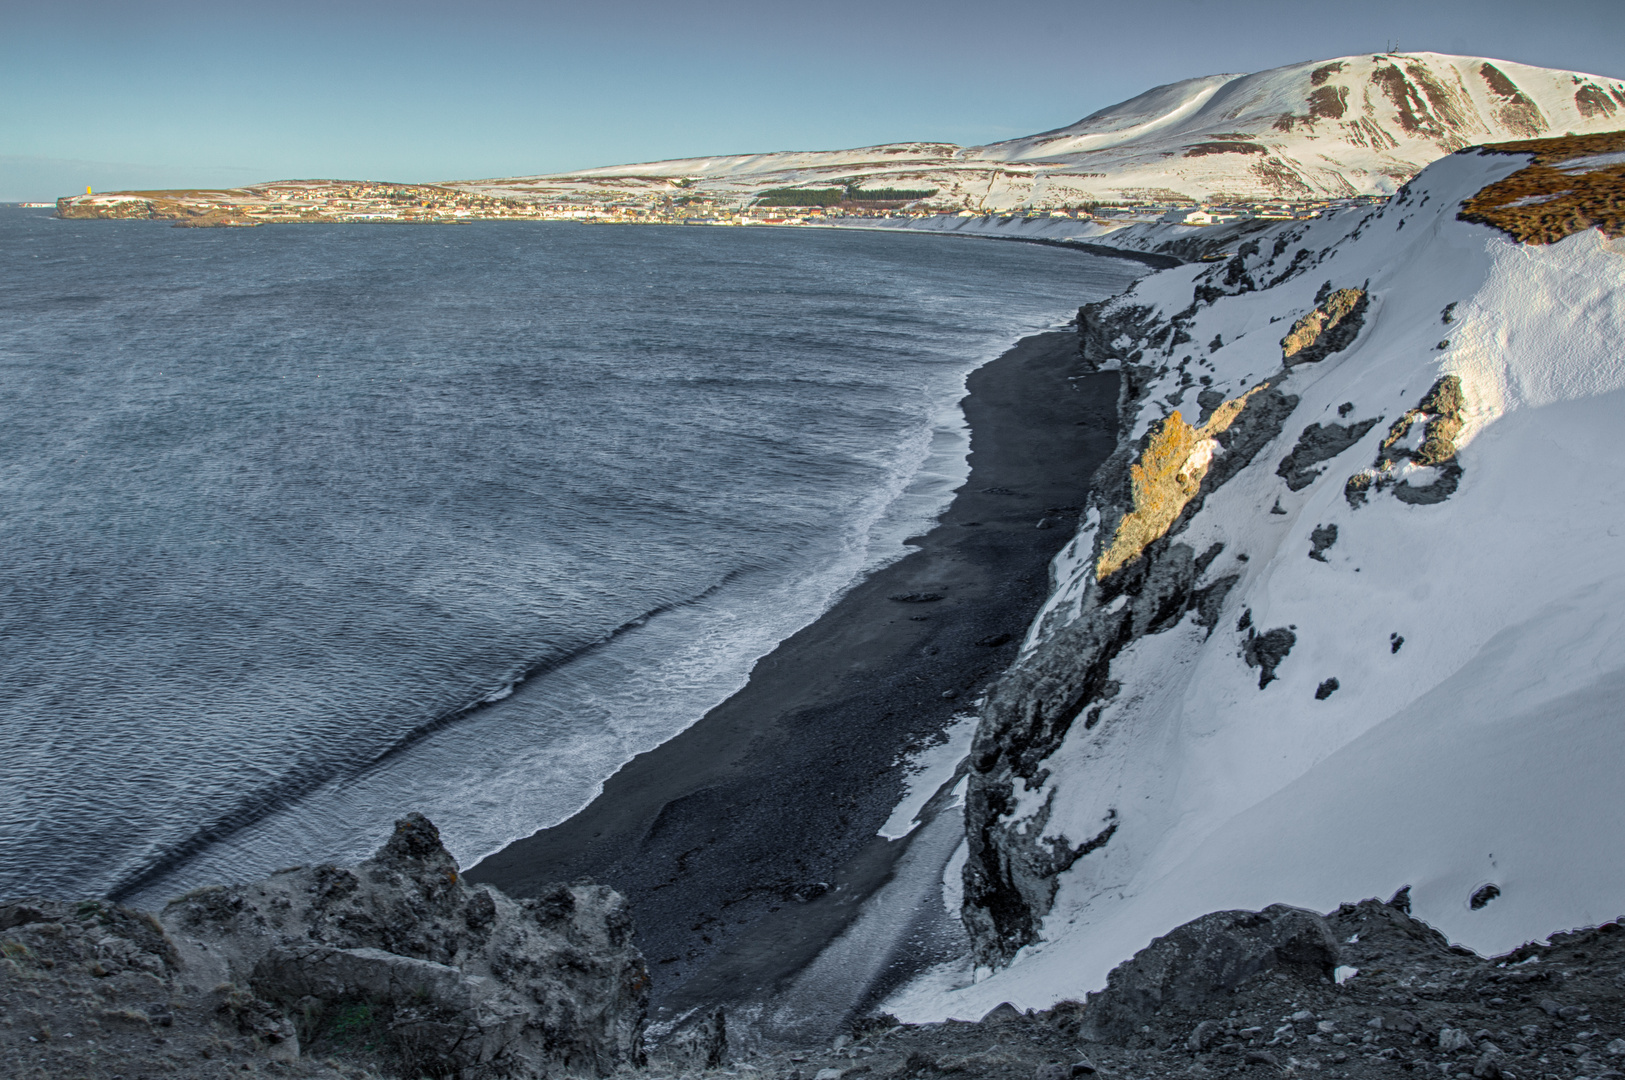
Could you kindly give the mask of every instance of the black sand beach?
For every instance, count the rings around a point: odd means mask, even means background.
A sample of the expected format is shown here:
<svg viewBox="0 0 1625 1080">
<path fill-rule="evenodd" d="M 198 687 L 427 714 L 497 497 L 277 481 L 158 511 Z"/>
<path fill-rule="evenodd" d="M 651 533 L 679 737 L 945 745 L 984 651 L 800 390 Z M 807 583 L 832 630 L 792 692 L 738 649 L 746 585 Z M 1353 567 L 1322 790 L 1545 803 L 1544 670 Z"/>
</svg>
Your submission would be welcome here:
<svg viewBox="0 0 1625 1080">
<path fill-rule="evenodd" d="M 594 802 L 568 821 L 513 844 L 469 870 L 468 877 L 524 897 L 552 882 L 588 877 L 622 891 L 632 902 L 638 940 L 654 976 L 655 1020 L 670 1019 L 694 1005 L 756 1000 L 781 988 L 856 916 L 861 901 L 882 885 L 913 837 L 889 843 L 876 834 L 904 792 L 899 757 L 930 742 L 1012 659 L 1048 589 L 1048 562 L 1072 536 L 1091 474 L 1113 446 L 1117 375 L 1083 373 L 1073 332 L 1031 336 L 971 375 L 964 407 L 972 431 L 969 480 L 917 551 L 861 582 L 823 616 L 758 663 L 745 687 L 679 736 L 624 765 Z M 895 596 L 941 596 L 907 603 Z"/>
</svg>

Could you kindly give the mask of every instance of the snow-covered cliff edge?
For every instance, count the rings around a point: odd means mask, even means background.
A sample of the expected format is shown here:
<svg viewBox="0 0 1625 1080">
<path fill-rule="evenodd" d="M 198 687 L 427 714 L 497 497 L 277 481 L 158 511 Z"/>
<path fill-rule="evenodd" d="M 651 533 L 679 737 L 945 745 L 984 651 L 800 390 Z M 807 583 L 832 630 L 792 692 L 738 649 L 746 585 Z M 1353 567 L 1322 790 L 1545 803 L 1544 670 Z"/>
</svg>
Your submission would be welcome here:
<svg viewBox="0 0 1625 1080">
<path fill-rule="evenodd" d="M 1431 165 L 1382 210 L 1281 226 L 1244 244 L 1229 262 L 1171 268 L 1079 316 L 1085 358 L 1125 373 L 1119 451 L 1102 470 L 1077 539 L 1055 563 L 1055 590 L 1014 667 L 986 704 L 970 760 L 964 912 L 976 946 L 977 979 L 925 981 L 893 1003 L 903 1017 L 978 1016 L 1003 1000 L 1033 1008 L 1099 988 L 1112 967 L 1170 928 L 1209 911 L 1282 902 L 1325 910 L 1346 898 L 1408 890 L 1414 911 L 1458 942 L 1484 953 L 1617 916 L 1625 903 L 1625 847 L 1614 824 L 1624 814 L 1625 478 L 1614 464 L 1625 409 L 1625 132 L 1462 151 Z"/>
</svg>

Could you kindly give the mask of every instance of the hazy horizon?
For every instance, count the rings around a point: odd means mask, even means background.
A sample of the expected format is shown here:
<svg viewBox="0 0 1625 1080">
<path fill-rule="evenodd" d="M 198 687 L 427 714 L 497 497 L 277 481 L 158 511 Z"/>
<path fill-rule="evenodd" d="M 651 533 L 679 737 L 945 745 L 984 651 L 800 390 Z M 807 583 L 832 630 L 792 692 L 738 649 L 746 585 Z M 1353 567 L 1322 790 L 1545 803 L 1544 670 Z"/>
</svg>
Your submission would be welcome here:
<svg viewBox="0 0 1625 1080">
<path fill-rule="evenodd" d="M 1616 42 L 1625 39 L 1625 6 L 1588 0 L 1547 4 L 1533 20 L 1525 3 L 1448 1 L 1426 7 L 1379 0 L 1357 14 L 1271 0 L 1152 0 L 1132 7 L 1031 0 L 993 12 L 962 0 L 857 4 L 838 0 L 815 9 L 755 9 L 734 0 L 709 0 L 683 8 L 629 0 L 589 10 L 511 0 L 479 0 L 452 11 L 416 0 L 319 5 L 300 0 L 275 9 L 223 11 L 195 0 L 125 4 L 88 0 L 66 22 L 59 13 L 7 6 L 0 85 L 11 107 L 0 117 L 0 201 L 40 200 L 95 189 L 233 186 L 298 177 L 426 181 L 536 174 L 647 160 L 794 149 L 834 149 L 916 139 L 981 144 L 1061 126 L 1160 84 L 1221 72 L 1253 72 L 1302 61 L 1387 49 L 1467 54 L 1624 77 Z"/>
</svg>

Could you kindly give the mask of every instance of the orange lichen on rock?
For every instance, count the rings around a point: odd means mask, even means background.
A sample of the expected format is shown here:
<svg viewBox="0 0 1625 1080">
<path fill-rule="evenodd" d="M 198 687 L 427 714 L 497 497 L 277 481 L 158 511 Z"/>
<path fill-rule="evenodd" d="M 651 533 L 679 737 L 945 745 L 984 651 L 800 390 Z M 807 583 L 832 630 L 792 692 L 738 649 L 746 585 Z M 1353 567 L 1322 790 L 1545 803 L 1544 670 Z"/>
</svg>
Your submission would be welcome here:
<svg viewBox="0 0 1625 1080">
<path fill-rule="evenodd" d="M 1281 342 L 1284 360 L 1289 364 L 1319 361 L 1325 355 L 1346 345 L 1345 337 L 1352 341 L 1352 335 L 1333 335 L 1334 340 L 1321 341 L 1357 311 L 1362 311 L 1366 293 L 1362 289 L 1346 288 L 1330 293 L 1322 304 L 1298 320 Z M 1335 346 L 1327 349 L 1316 349 L 1317 344 Z"/>
<path fill-rule="evenodd" d="M 1625 162 L 1587 161 L 1625 152 L 1625 131 L 1491 144 L 1482 149 L 1499 153 L 1526 153 L 1532 156 L 1531 164 L 1501 181 L 1484 188 L 1463 203 L 1457 218 L 1498 228 L 1524 244 L 1548 244 L 1595 226 L 1612 239 L 1625 236 Z"/>
<path fill-rule="evenodd" d="M 1203 425 L 1194 427 L 1185 422 L 1180 412 L 1172 412 L 1152 433 L 1139 461 L 1130 467 L 1133 508 L 1120 520 L 1110 545 L 1102 553 L 1095 567 L 1097 580 L 1102 579 L 1138 557 L 1154 541 L 1165 534 L 1198 491 L 1219 444 L 1213 437 L 1231 426 L 1244 409 L 1249 399 L 1269 384 L 1265 383 L 1218 406 Z"/>
<path fill-rule="evenodd" d="M 1374 466 L 1349 478 L 1344 489 L 1345 498 L 1353 508 L 1361 507 L 1374 492 L 1393 486 L 1395 496 L 1405 503 L 1426 504 L 1441 502 L 1454 493 L 1464 471 L 1456 461 L 1457 441 L 1464 427 L 1465 396 L 1459 375 L 1449 374 L 1438 379 L 1419 403 L 1394 422 L 1379 447 Z M 1401 466 L 1406 460 L 1439 471 L 1431 484 L 1414 486 L 1407 480 L 1399 480 Z M 1401 445 L 1418 422 L 1424 423 L 1421 445 L 1412 450 Z"/>
</svg>

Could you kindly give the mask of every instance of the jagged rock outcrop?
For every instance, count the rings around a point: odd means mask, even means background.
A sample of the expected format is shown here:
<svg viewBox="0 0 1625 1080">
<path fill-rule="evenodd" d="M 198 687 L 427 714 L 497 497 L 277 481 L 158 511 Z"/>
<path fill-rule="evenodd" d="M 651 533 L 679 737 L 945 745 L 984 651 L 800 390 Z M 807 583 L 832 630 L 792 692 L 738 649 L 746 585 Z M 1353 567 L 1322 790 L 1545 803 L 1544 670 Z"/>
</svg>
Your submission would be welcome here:
<svg viewBox="0 0 1625 1080">
<path fill-rule="evenodd" d="M 1105 989 L 1089 996 L 1083 1024 L 1090 1038 L 1125 1045 L 1154 1020 L 1160 1025 L 1178 1022 L 1179 1015 L 1199 1016 L 1221 1010 L 1244 980 L 1278 971 L 1311 985 L 1330 982 L 1339 959 L 1338 944 L 1324 918 L 1313 912 L 1277 904 L 1260 912 L 1236 911 L 1215 912 L 1184 925 L 1159 938 L 1110 973 Z"/>
<path fill-rule="evenodd" d="M 1037 938 L 1039 924 L 1052 905 L 1058 877 L 1083 856 L 1108 844 L 1119 827 L 1113 811 L 1106 812 L 1090 835 L 1051 834 L 1049 802 L 1019 822 L 1007 820 L 1023 793 L 1041 788 L 1048 774 L 1042 765 L 1079 721 L 1091 729 L 1114 692 L 1110 663 L 1131 641 L 1173 627 L 1189 612 L 1211 630 L 1234 576 L 1200 581 L 1218 550 L 1201 553 L 1176 538 L 1210 494 L 1232 478 L 1278 435 L 1299 399 L 1276 388 L 1283 372 L 1214 407 L 1196 430 L 1173 413 L 1135 444 L 1123 445 L 1096 474 L 1092 509 L 1099 523 L 1090 560 L 1096 580 L 1074 620 L 1057 630 L 1005 675 L 986 702 L 971 753 L 966 815 L 968 852 L 962 913 L 978 964 L 1000 964 Z M 1113 305 L 1093 306 L 1079 312 L 1080 345 L 1087 360 L 1115 363 L 1123 373 L 1119 416 L 1125 431 L 1130 429 L 1157 369 L 1152 365 L 1181 344 L 1176 331 L 1128 295 Z"/>
<path fill-rule="evenodd" d="M 1451 374 L 1438 379 L 1419 403 L 1391 425 L 1372 467 L 1350 477 L 1345 486 L 1345 497 L 1351 507 L 1364 505 L 1370 493 L 1390 488 L 1400 501 L 1420 506 L 1442 502 L 1456 491 L 1464 471 L 1456 459 L 1456 442 L 1464 426 L 1463 412 L 1465 405 L 1460 378 Z M 1423 424 L 1419 443 L 1413 447 L 1405 445 L 1417 424 Z M 1424 471 L 1405 472 L 1402 467 L 1408 461 Z"/>
<path fill-rule="evenodd" d="M 1317 307 L 1298 320 L 1282 340 L 1283 360 L 1289 367 L 1306 363 L 1316 363 L 1352 344 L 1363 325 L 1369 299 L 1365 288 L 1344 288 L 1331 291 L 1329 281 L 1316 298 Z"/>
<path fill-rule="evenodd" d="M 1105 578 L 1140 555 L 1150 543 L 1165 535 L 1188 503 L 1197 495 L 1216 452 L 1223 447 L 1218 438 L 1243 413 L 1252 397 L 1270 387 L 1266 382 L 1229 401 L 1224 401 L 1207 411 L 1209 416 L 1195 428 L 1184 422 L 1181 412 L 1175 411 L 1149 434 L 1147 444 L 1136 462 L 1130 465 L 1131 508 L 1120 517 L 1112 540 L 1096 561 L 1096 578 Z"/>
<path fill-rule="evenodd" d="M 1077 318 L 1080 355 L 1089 370 L 1098 370 L 1102 364 L 1112 361 L 1128 359 L 1124 345 L 1144 338 L 1148 330 L 1156 321 L 1156 311 L 1148 306 L 1126 305 L 1114 297 L 1080 307 Z"/>
<path fill-rule="evenodd" d="M 1263 689 L 1276 679 L 1276 670 L 1297 643 L 1297 638 L 1291 627 L 1277 627 L 1261 632 L 1250 626 L 1246 628 L 1247 636 L 1241 646 L 1240 655 L 1249 667 L 1259 669 L 1259 689 Z M 1243 621 L 1250 621 L 1250 611 L 1243 615 Z"/>
<path fill-rule="evenodd" d="M 53 991 L 36 997 L 54 1007 L 55 1023 L 41 1020 L 44 1041 L 67 1040 L 62 1027 L 140 1034 L 165 1025 L 164 1061 L 277 1060 L 300 1065 L 308 1076 L 333 1075 L 310 1059 L 342 1058 L 389 1075 L 491 1080 L 607 1075 L 620 1067 L 640 1064 L 649 982 L 624 901 L 610 889 L 589 884 L 559 885 L 519 902 L 487 886 L 469 887 L 429 821 L 415 813 L 397 823 L 395 833 L 373 858 L 355 867 L 319 866 L 285 870 L 259 883 L 198 889 L 169 904 L 160 917 L 96 901 L 75 905 L 31 900 L 0 906 L 6 968 L 1 983 Z M 137 1039 L 125 1055 L 150 1050 Z"/>
</svg>

